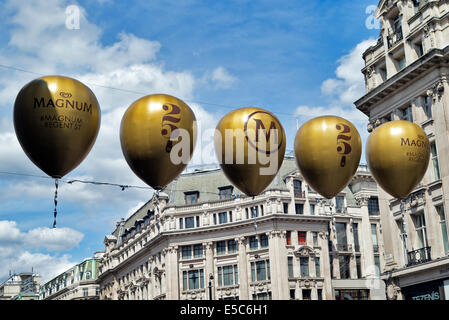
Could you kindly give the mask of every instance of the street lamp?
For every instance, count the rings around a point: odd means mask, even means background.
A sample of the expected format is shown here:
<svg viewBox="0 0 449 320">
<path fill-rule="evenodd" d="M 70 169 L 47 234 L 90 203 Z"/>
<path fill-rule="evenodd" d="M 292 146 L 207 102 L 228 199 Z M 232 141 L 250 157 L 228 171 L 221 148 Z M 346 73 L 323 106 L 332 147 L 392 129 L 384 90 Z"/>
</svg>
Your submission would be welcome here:
<svg viewBox="0 0 449 320">
<path fill-rule="evenodd" d="M 209 287 L 208 285 L 209 291 L 209 300 L 213 300 L 212 297 L 212 281 L 214 278 L 213 274 L 211 272 L 209 275 Z"/>
</svg>

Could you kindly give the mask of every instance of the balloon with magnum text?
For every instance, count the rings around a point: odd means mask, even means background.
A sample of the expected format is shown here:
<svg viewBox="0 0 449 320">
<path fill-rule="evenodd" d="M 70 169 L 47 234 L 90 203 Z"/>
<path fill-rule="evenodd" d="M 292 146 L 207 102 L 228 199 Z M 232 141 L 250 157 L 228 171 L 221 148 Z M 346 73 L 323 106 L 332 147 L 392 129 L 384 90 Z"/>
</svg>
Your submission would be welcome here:
<svg viewBox="0 0 449 320">
<path fill-rule="evenodd" d="M 235 110 L 225 115 L 217 125 L 214 138 L 216 155 L 223 171 L 226 176 L 231 182 L 248 196 L 255 196 L 259 194 L 272 182 L 283 162 L 286 145 L 286 138 L 284 130 L 279 120 L 271 113 L 263 109 L 254 107 L 248 107 Z"/>
<path fill-rule="evenodd" d="M 402 120 L 395 120 L 383 124 L 375 129 L 368 138 L 366 148 L 366 157 L 368 166 L 373 176 L 377 182 L 387 193 L 396 198 L 402 199 L 408 196 L 421 181 L 427 169 L 430 159 L 430 144 L 427 135 L 422 128 L 413 122 Z"/>
<path fill-rule="evenodd" d="M 346 119 L 335 116 L 321 116 L 308 121 L 299 129 L 295 137 L 294 146 L 297 164 L 303 177 L 314 190 L 326 198 L 330 199 L 334 197 L 346 187 L 357 170 L 360 161 L 362 145 L 360 136 L 354 125 Z"/>
<path fill-rule="evenodd" d="M 88 154 L 94 144 L 100 128 L 101 114 L 98 102 L 94 94 L 89 88 L 79 81 L 71 78 L 60 76 L 44 76 L 30 82 L 21 89 L 16 98 L 14 106 L 14 126 L 17 137 L 24 151 L 32 162 L 48 175 L 54 178 L 61 178 L 80 164 Z"/>
<path fill-rule="evenodd" d="M 190 107 L 181 100 L 173 96 L 162 94 L 155 94 L 143 97 L 131 104 L 122 118 L 120 132 L 121 147 L 125 158 L 132 171 L 143 181 L 156 190 L 162 190 L 184 170 L 191 158 L 196 142 L 197 129 L 196 118 Z"/>
</svg>

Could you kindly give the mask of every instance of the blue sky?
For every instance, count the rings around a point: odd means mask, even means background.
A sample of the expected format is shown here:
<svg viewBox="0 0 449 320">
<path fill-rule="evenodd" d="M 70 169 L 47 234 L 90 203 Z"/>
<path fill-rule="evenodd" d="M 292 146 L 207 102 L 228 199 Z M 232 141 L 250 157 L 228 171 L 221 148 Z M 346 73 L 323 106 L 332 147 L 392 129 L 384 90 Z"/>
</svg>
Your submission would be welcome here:
<svg viewBox="0 0 449 320">
<path fill-rule="evenodd" d="M 159 92 L 169 93 L 183 99 L 194 109 L 204 134 L 199 140 L 192 164 L 206 164 L 214 162 L 207 131 L 216 126 L 219 119 L 232 109 L 247 106 L 263 107 L 277 114 L 287 132 L 287 148 L 292 149 L 297 117 L 301 124 L 312 117 L 326 113 L 340 115 L 354 121 L 364 139 L 367 135 L 365 117 L 351 104 L 364 93 L 361 53 L 377 38 L 379 30 L 366 28 L 366 7 L 377 4 L 376 0 L 308 1 L 134 1 L 132 5 L 127 1 L 71 1 L 57 0 L 41 1 L 0 1 L 0 65 L 13 68 L 0 67 L 0 171 L 45 176 L 27 158 L 17 141 L 12 124 L 13 102 L 20 88 L 39 75 L 60 74 L 77 78 L 90 86 L 97 96 L 102 110 L 102 124 L 97 142 L 89 155 L 81 165 L 68 175 L 66 179 L 84 179 L 125 184 L 144 185 L 129 169 L 121 154 L 117 129 L 126 107 L 143 95 L 96 86 L 101 85 L 149 94 Z M 103 240 L 114 228 L 117 221 L 148 200 L 151 194 L 149 190 L 127 190 L 111 187 L 61 183 L 58 210 L 58 229 L 51 230 L 54 186 L 50 179 L 0 174 L 0 261 L 0 282 L 7 277 L 9 270 L 30 271 L 32 267 L 43 275 L 46 280 L 96 252 L 104 249 Z M 66 27 L 66 7 L 75 4 L 81 11 L 80 29 L 71 30 Z M 30 71 L 22 72 L 12 68 Z"/>
</svg>

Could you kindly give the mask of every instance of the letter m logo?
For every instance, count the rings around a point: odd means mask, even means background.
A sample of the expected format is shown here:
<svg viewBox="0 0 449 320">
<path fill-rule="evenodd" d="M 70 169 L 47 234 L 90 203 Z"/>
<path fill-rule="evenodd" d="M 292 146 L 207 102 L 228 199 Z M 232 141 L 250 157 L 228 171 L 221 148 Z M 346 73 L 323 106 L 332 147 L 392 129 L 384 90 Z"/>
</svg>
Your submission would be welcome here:
<svg viewBox="0 0 449 320">
<path fill-rule="evenodd" d="M 268 133 L 261 119 L 254 119 L 254 120 L 256 123 L 256 136 L 255 141 L 258 142 L 259 142 L 259 130 L 262 130 L 267 142 L 270 140 L 271 130 L 274 129 L 275 129 L 275 140 L 277 143 L 278 139 L 278 131 L 276 127 L 275 122 L 271 121 L 270 128 L 269 126 Z"/>
</svg>

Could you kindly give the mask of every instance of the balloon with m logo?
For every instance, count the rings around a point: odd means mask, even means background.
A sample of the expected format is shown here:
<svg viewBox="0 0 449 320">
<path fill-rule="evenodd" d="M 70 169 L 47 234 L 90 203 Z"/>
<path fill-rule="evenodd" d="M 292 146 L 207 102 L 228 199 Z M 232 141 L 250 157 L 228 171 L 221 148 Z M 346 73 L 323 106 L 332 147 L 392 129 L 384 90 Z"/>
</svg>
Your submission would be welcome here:
<svg viewBox="0 0 449 320">
<path fill-rule="evenodd" d="M 248 196 L 255 196 L 259 194 L 270 184 L 277 173 L 283 162 L 286 145 L 286 138 L 284 130 L 279 120 L 271 113 L 263 109 L 255 107 L 248 107 L 235 110 L 224 116 L 218 124 L 216 128 L 214 140 L 215 144 L 215 151 L 221 167 L 227 178 L 237 187 Z"/>
<path fill-rule="evenodd" d="M 361 155 L 361 139 L 357 130 L 353 124 L 347 120 L 343 118 L 335 116 L 323 116 L 312 119 L 306 122 L 298 131 L 295 138 L 294 146 L 297 164 L 304 178 L 314 190 L 326 198 L 331 199 L 344 189 L 356 172 L 358 167 Z"/>
</svg>

